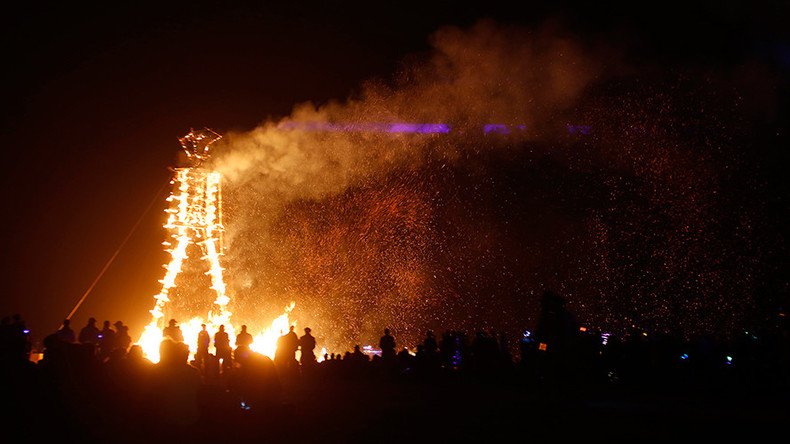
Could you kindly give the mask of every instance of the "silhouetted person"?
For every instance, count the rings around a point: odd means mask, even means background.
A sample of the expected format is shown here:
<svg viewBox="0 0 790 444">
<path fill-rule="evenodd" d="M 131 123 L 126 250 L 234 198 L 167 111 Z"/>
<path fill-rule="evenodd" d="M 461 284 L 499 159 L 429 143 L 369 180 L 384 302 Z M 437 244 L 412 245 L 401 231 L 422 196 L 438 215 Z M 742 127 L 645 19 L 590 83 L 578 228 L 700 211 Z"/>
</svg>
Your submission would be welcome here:
<svg viewBox="0 0 790 444">
<path fill-rule="evenodd" d="M 382 358 L 386 361 L 394 360 L 396 356 L 396 346 L 395 339 L 390 333 L 390 329 L 384 329 L 384 335 L 380 338 L 379 345 L 380 350 L 381 348 L 381 353 Z"/>
<path fill-rule="evenodd" d="M 120 349 L 124 351 L 124 353 L 127 352 L 132 342 L 132 338 L 130 336 L 128 332 L 128 326 L 124 325 L 122 321 L 117 321 L 113 324 L 116 328 L 115 345 L 115 349 Z"/>
<path fill-rule="evenodd" d="M 103 327 L 100 332 L 99 339 L 99 356 L 103 359 L 107 359 L 114 348 L 115 348 L 116 342 L 115 340 L 116 332 L 111 328 L 109 319 L 103 322 Z"/>
<path fill-rule="evenodd" d="M 236 348 L 234 352 L 233 359 L 236 361 L 245 360 L 251 352 L 250 347 L 253 341 L 252 334 L 248 333 L 246 325 L 242 325 L 240 333 L 236 336 L 235 343 Z"/>
<path fill-rule="evenodd" d="M 275 360 L 275 364 L 283 366 L 283 368 L 293 368 L 297 363 L 295 358 L 295 354 L 299 346 L 299 339 L 294 330 L 295 326 L 290 326 L 289 332 L 282 336 L 278 340 Z"/>
<path fill-rule="evenodd" d="M 236 336 L 235 343 L 236 347 L 248 347 L 253 343 L 253 338 L 251 334 L 247 332 L 247 326 L 242 324 L 241 328 L 241 332 Z"/>
<path fill-rule="evenodd" d="M 397 368 L 399 372 L 408 372 L 412 370 L 414 366 L 414 359 L 407 348 L 403 346 L 402 350 L 397 353 L 396 358 Z"/>
<path fill-rule="evenodd" d="M 43 359 L 39 363 L 45 370 L 49 367 L 57 367 L 65 364 L 69 343 L 63 341 L 60 338 L 57 330 L 44 338 L 42 342 L 44 349 Z"/>
<path fill-rule="evenodd" d="M 295 327 L 290 325 L 289 331 L 285 336 L 284 344 L 289 354 L 289 357 L 293 357 L 295 360 L 295 353 L 298 349 L 299 343 L 297 335 L 294 331 Z"/>
<path fill-rule="evenodd" d="M 131 365 L 138 366 L 145 368 L 149 368 L 154 365 L 153 363 L 144 356 L 143 351 L 141 346 L 137 344 L 130 346 L 125 358 Z"/>
<path fill-rule="evenodd" d="M 19 314 L 16 314 L 12 317 L 4 317 L 0 325 L 0 363 L 13 361 L 16 362 L 28 362 L 32 346 L 25 323 Z"/>
<path fill-rule="evenodd" d="M 281 391 L 281 385 L 273 361 L 267 356 L 257 353 L 251 352 L 240 366 L 230 376 L 228 384 L 230 390 L 238 396 L 248 409 L 255 410 L 278 405 Z"/>
<path fill-rule="evenodd" d="M 127 401 L 134 405 L 129 406 L 134 409 L 140 409 L 151 374 L 155 367 L 151 361 L 144 357 L 142 349 L 140 345 L 132 345 L 119 365 L 119 371 L 117 383 L 125 394 Z"/>
<path fill-rule="evenodd" d="M 223 381 L 220 380 L 221 372 L 221 368 L 219 360 L 215 354 L 207 354 L 203 366 L 203 377 L 205 382 L 210 385 L 217 386 Z"/>
<path fill-rule="evenodd" d="M 547 344 L 547 351 L 551 353 L 564 351 L 570 341 L 577 330 L 576 322 L 573 316 L 566 308 L 564 299 L 552 291 L 545 291 L 541 300 L 541 310 L 536 327 L 535 336 L 536 341 Z"/>
<path fill-rule="evenodd" d="M 305 334 L 299 339 L 299 347 L 301 351 L 300 362 L 302 366 L 308 366 L 312 365 L 316 362 L 316 358 L 314 351 L 316 344 L 315 338 L 311 334 L 311 330 L 308 326 L 304 330 Z"/>
<path fill-rule="evenodd" d="M 492 371 L 494 371 L 499 363 L 499 346 L 495 334 L 490 334 L 484 331 L 477 331 L 472 344 L 472 363 L 473 370 L 479 377 L 490 377 Z"/>
<path fill-rule="evenodd" d="M 440 346 L 441 361 L 446 367 L 456 369 L 460 367 L 461 361 L 460 338 L 451 331 L 447 329 L 442 335 Z"/>
<path fill-rule="evenodd" d="M 362 352 L 359 345 L 355 345 L 354 350 L 350 357 L 356 362 L 368 362 L 369 360 L 367 355 Z"/>
<path fill-rule="evenodd" d="M 195 354 L 195 358 L 196 364 L 199 368 L 203 368 L 204 365 L 209 354 L 209 348 L 211 340 L 205 324 L 201 324 L 201 330 L 198 334 L 197 341 L 197 349 Z"/>
<path fill-rule="evenodd" d="M 369 362 L 368 355 L 362 352 L 359 345 L 355 345 L 352 353 L 347 353 L 343 360 L 345 364 L 344 367 L 347 369 L 349 376 L 355 377 L 359 377 L 363 376 Z"/>
<path fill-rule="evenodd" d="M 166 339 L 160 344 L 160 361 L 153 370 L 152 393 L 151 406 L 155 420 L 162 422 L 165 427 L 180 426 L 184 427 L 194 425 L 199 417 L 198 402 L 198 392 L 201 382 L 198 370 L 187 364 L 189 352 L 188 347 L 184 343 Z M 168 432 L 178 432 L 178 430 L 164 430 Z"/>
<path fill-rule="evenodd" d="M 70 319 L 65 319 L 61 327 L 57 332 L 57 337 L 62 341 L 68 343 L 74 343 L 76 340 L 74 331 L 70 327 Z"/>
<path fill-rule="evenodd" d="M 180 328 L 177 324 L 175 319 L 170 319 L 168 326 L 163 329 L 163 339 L 169 338 L 177 342 L 184 342 L 183 334 Z"/>
<path fill-rule="evenodd" d="M 423 344 L 425 351 L 429 356 L 433 356 L 438 350 L 438 344 L 433 331 L 429 330 L 426 333 L 426 337 Z"/>
<path fill-rule="evenodd" d="M 218 331 L 214 337 L 214 343 L 217 359 L 222 361 L 221 365 L 223 372 L 231 368 L 232 362 L 232 351 L 228 334 L 225 330 L 224 325 L 220 325 Z"/>
<path fill-rule="evenodd" d="M 81 329 L 77 340 L 81 343 L 90 343 L 98 346 L 100 330 L 96 325 L 96 319 L 92 316 L 88 321 L 86 326 Z"/>
<path fill-rule="evenodd" d="M 144 357 L 142 349 L 140 345 L 131 345 L 127 353 L 123 354 L 121 349 L 116 348 L 114 352 L 122 356 L 117 367 L 119 371 L 117 375 L 119 380 L 115 382 L 123 385 L 125 390 L 130 394 L 138 398 L 142 396 L 142 392 L 144 388 L 144 383 L 147 382 L 154 365 L 151 361 Z"/>
</svg>

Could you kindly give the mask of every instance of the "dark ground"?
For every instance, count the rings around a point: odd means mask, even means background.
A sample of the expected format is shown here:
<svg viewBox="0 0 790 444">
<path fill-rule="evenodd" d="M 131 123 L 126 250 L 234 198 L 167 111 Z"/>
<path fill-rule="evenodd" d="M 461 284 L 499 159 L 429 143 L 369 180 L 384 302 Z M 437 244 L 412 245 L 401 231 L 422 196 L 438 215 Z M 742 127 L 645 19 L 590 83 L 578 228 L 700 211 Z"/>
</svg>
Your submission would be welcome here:
<svg viewBox="0 0 790 444">
<path fill-rule="evenodd" d="M 203 397 L 211 404 L 196 427 L 164 428 L 131 418 L 124 418 L 113 424 L 76 425 L 67 421 L 51 424 L 29 417 L 13 426 L 24 436 L 12 442 L 37 442 L 57 440 L 68 442 L 441 442 L 489 442 L 502 439 L 525 441 L 540 439 L 603 439 L 641 442 L 696 439 L 745 439 L 758 442 L 773 436 L 781 436 L 790 417 L 787 392 L 758 396 L 721 393 L 686 395 L 642 392 L 638 394 L 626 389 L 531 388 L 515 382 L 465 382 L 459 381 L 427 382 L 333 381 L 325 384 L 317 381 L 307 386 L 296 387 L 286 382 L 282 403 L 276 407 L 244 410 L 222 393 Z"/>
</svg>

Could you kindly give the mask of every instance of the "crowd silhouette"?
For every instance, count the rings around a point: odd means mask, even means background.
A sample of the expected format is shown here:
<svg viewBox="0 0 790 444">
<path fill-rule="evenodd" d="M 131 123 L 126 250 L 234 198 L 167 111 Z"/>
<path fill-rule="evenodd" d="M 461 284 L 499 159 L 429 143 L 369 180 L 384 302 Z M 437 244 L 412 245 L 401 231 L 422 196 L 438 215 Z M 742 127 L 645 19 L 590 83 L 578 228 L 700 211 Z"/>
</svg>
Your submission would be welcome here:
<svg viewBox="0 0 790 444">
<path fill-rule="evenodd" d="M 548 291 L 544 296 L 540 318 L 534 331 L 525 331 L 512 343 L 504 333 L 481 330 L 471 333 L 447 330 L 439 336 L 428 330 L 419 344 L 399 344 L 389 328 L 384 328 L 377 349 L 355 345 L 352 351 L 324 354 L 320 363 L 315 354 L 316 340 L 309 326 L 299 338 L 293 326 L 279 338 L 274 360 L 251 350 L 252 336 L 243 325 L 232 349 L 225 327 L 221 325 L 212 339 L 203 324 L 192 359 L 175 318 L 164 328 L 158 364 L 147 361 L 139 345 L 133 345 L 127 325 L 105 321 L 100 331 L 92 317 L 76 336 L 67 318 L 59 329 L 43 338 L 43 357 L 35 359 L 28 329 L 20 315 L 4 317 L 0 326 L 0 349 L 4 400 L 27 426 L 44 421 L 68 439 L 112 439 L 119 429 L 131 440 L 155 437 L 222 438 L 221 424 L 233 425 L 245 433 L 263 433 L 260 424 L 267 424 L 266 436 L 276 430 L 288 437 L 291 425 L 306 421 L 295 409 L 303 407 L 293 400 L 308 393 L 331 392 L 332 387 L 372 387 L 383 394 L 392 387 L 457 387 L 465 401 L 472 402 L 471 387 L 509 387 L 528 396 L 556 399 L 613 396 L 622 393 L 719 399 L 723 396 L 759 397 L 761 403 L 784 402 L 790 390 L 790 332 L 785 314 L 778 313 L 776 321 L 760 330 L 744 331 L 725 341 L 704 337 L 689 340 L 635 329 L 622 337 L 591 330 L 579 324 L 565 307 L 562 298 Z M 24 428 L 22 441 L 36 441 L 36 432 Z M 389 403 L 408 402 L 391 397 Z M 256 417 L 255 427 L 245 417 Z"/>
</svg>

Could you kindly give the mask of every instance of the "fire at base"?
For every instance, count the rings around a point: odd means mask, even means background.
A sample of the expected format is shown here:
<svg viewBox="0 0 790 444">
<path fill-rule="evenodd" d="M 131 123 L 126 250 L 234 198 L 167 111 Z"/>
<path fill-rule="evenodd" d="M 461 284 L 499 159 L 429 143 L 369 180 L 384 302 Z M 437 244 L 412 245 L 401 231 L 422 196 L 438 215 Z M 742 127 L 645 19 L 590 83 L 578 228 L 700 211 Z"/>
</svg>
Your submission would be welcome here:
<svg viewBox="0 0 790 444">
<path fill-rule="evenodd" d="M 204 317 L 196 315 L 180 325 L 185 341 L 192 354 L 196 352 L 197 337 L 203 323 L 207 329 L 212 337 L 222 324 L 234 344 L 236 329 L 233 324 L 228 306 L 230 301 L 224 281 L 220 259 L 223 249 L 222 239 L 223 227 L 222 220 L 221 177 L 220 173 L 199 167 L 209 156 L 209 146 L 222 137 L 209 129 L 205 128 L 201 130 L 194 130 L 179 140 L 191 163 L 191 167 L 175 168 L 172 191 L 167 200 L 170 206 L 165 210 L 168 216 L 164 226 L 170 234 L 170 240 L 162 242 L 171 256 L 170 262 L 163 266 L 166 270 L 161 289 L 155 298 L 151 321 L 145 328 L 138 342 L 147 358 L 155 362 L 159 362 L 159 347 L 162 340 L 165 323 L 165 308 L 176 285 L 176 280 L 189 258 L 187 254 L 188 247 L 193 244 L 199 246 L 211 280 L 210 288 L 216 295 L 211 308 Z M 295 305 L 293 301 L 272 324 L 255 336 L 251 349 L 273 358 L 277 340 L 282 332 L 287 332 L 291 324 L 288 315 Z"/>
</svg>

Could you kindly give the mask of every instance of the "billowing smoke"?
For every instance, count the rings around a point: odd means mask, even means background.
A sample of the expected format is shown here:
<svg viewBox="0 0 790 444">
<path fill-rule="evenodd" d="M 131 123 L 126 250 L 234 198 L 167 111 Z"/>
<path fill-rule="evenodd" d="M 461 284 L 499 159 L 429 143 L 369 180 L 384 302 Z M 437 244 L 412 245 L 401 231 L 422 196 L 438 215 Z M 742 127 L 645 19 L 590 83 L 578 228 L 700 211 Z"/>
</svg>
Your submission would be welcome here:
<svg viewBox="0 0 790 444">
<path fill-rule="evenodd" d="M 370 81 L 356 97 L 322 105 L 300 104 L 286 120 L 265 122 L 251 132 L 227 134 L 217 148 L 213 166 L 225 176 L 226 266 L 235 315 L 249 325 L 266 325 L 291 299 L 297 303 L 292 316 L 330 346 L 348 348 L 354 343 L 375 341 L 384 327 L 391 327 L 403 341 L 414 341 L 429 328 L 498 329 L 512 332 L 533 324 L 540 292 L 548 286 L 562 292 L 584 319 L 602 328 L 619 328 L 637 322 L 661 329 L 656 321 L 687 299 L 696 304 L 682 324 L 691 323 L 716 302 L 709 293 L 732 289 L 723 276 L 696 273 L 709 267 L 700 242 L 731 253 L 734 240 L 720 237 L 712 219 L 720 210 L 716 199 L 718 166 L 710 163 L 710 139 L 684 147 L 675 116 L 648 122 L 661 113 L 676 115 L 667 101 L 646 109 L 641 97 L 655 98 L 650 91 L 634 94 L 635 85 L 614 93 L 602 87 L 613 71 L 607 53 L 549 28 L 530 31 L 483 22 L 470 29 L 444 28 L 432 36 L 433 51 L 423 59 L 410 61 L 392 81 Z M 693 254 L 702 264 L 688 263 Z"/>
<path fill-rule="evenodd" d="M 405 67 L 391 86 L 383 81 L 366 83 L 359 97 L 340 103 L 330 103 L 319 108 L 310 103 L 297 105 L 291 117 L 281 122 L 266 122 L 252 132 L 241 134 L 231 134 L 224 140 L 227 150 L 215 163 L 234 188 L 249 186 L 271 195 L 278 204 L 298 198 L 320 198 L 328 194 L 335 194 L 373 175 L 378 175 L 405 165 L 421 164 L 427 156 L 452 158 L 460 154 L 453 146 L 461 139 L 466 140 L 484 135 L 483 124 L 506 124 L 520 126 L 522 137 L 536 136 L 542 130 L 541 125 L 559 110 L 573 105 L 579 94 L 601 71 L 600 64 L 575 41 L 546 33 L 531 33 L 518 29 L 504 29 L 489 22 L 484 22 L 469 30 L 450 28 L 441 30 L 432 37 L 434 52 L 428 61 Z M 438 149 L 436 138 L 384 130 L 364 123 L 443 123 L 451 127 L 456 140 L 442 140 Z"/>
</svg>

